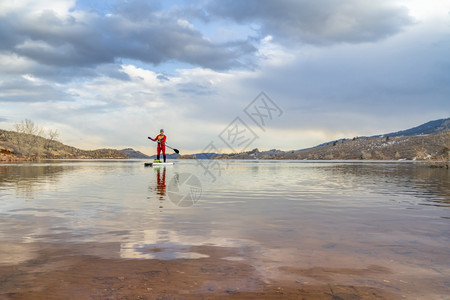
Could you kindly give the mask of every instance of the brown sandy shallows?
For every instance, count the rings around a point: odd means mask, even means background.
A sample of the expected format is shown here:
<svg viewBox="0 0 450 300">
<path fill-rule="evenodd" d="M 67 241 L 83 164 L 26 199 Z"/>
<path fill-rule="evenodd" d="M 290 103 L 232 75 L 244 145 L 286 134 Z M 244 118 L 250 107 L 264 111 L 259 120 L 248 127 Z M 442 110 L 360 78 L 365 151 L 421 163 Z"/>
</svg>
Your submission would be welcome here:
<svg viewBox="0 0 450 300">
<path fill-rule="evenodd" d="M 146 260 L 107 258 L 79 254 L 76 250 L 59 249 L 54 246 L 44 245 L 33 259 L 12 266 L 6 265 L 0 266 L 0 299 L 204 299 L 371 299 L 398 299 L 399 296 L 372 287 L 336 285 L 327 283 L 319 284 L 307 284 L 296 281 L 275 281 L 268 283 L 262 280 L 255 269 L 242 261 L 222 259 L 238 255 L 237 249 L 211 246 L 200 246 L 189 249 L 208 256 L 207 258 L 193 259 L 160 260 L 150 259 Z M 386 271 L 372 267 L 362 271 L 343 269 L 333 269 L 329 272 L 323 269 L 309 270 L 302 270 L 287 266 L 285 272 L 327 279 L 330 274 L 343 273 L 363 276 L 368 273 Z"/>
</svg>

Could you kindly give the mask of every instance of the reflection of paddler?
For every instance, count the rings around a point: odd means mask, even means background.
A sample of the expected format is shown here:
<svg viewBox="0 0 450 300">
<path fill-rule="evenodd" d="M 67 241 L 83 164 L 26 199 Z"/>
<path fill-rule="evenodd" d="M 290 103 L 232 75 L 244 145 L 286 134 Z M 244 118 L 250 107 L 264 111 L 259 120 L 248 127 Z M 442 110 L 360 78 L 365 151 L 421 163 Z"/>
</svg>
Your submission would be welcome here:
<svg viewBox="0 0 450 300">
<path fill-rule="evenodd" d="M 161 168 L 157 167 L 158 168 L 155 168 L 157 175 L 157 185 L 156 190 L 157 194 L 161 196 L 165 196 L 166 194 L 166 168 L 164 167 L 161 175 Z"/>
</svg>

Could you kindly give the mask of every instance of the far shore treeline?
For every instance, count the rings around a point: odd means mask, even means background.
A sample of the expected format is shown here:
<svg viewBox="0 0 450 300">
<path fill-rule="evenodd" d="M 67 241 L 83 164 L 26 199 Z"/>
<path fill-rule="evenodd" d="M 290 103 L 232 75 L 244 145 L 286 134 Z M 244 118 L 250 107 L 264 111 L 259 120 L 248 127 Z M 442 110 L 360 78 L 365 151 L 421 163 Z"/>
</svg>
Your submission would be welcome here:
<svg viewBox="0 0 450 300">
<path fill-rule="evenodd" d="M 36 160 L 39 159 L 62 159 L 73 158 L 104 159 L 106 158 L 121 159 L 129 158 L 127 154 L 119 150 L 111 149 L 83 150 L 70 146 L 65 145 L 58 141 L 58 132 L 55 130 L 50 130 L 46 132 L 40 127 L 30 120 L 26 119 L 19 124 L 15 124 L 15 131 L 0 130 L 0 161 Z"/>
</svg>

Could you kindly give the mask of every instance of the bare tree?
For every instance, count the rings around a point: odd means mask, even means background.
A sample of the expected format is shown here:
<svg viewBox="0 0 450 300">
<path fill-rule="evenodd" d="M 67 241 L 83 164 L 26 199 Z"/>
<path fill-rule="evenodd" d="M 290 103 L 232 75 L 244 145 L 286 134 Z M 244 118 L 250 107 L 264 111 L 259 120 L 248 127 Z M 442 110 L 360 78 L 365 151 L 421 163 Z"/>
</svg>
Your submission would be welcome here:
<svg viewBox="0 0 450 300">
<path fill-rule="evenodd" d="M 54 130 L 50 129 L 49 131 L 48 129 L 47 138 L 48 136 L 47 141 L 46 148 L 47 152 L 50 148 L 51 144 L 55 141 L 57 141 L 59 136 L 59 132 L 56 130 Z"/>
<path fill-rule="evenodd" d="M 18 133 L 23 133 L 38 136 L 42 136 L 43 132 L 43 129 L 36 125 L 32 120 L 26 119 L 19 123 L 14 125 L 16 130 Z"/>
<path fill-rule="evenodd" d="M 33 153 L 33 150 L 36 150 L 38 145 L 37 144 L 39 137 L 42 137 L 43 133 L 43 129 L 35 124 L 34 122 L 28 119 L 26 119 L 14 125 L 16 132 L 18 133 L 17 138 L 18 151 L 24 155 L 33 155 L 33 154 L 37 155 L 39 153 Z"/>
</svg>

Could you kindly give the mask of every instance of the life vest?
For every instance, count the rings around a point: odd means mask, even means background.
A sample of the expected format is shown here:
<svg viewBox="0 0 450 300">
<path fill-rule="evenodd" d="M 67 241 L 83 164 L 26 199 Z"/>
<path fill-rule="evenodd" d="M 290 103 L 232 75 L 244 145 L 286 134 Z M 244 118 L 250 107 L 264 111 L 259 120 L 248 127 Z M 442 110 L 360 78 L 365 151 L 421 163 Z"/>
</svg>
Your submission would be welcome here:
<svg viewBox="0 0 450 300">
<path fill-rule="evenodd" d="M 159 141 L 162 145 L 164 144 L 166 140 L 166 136 L 164 134 L 160 134 L 156 137 L 157 141 Z"/>
</svg>

